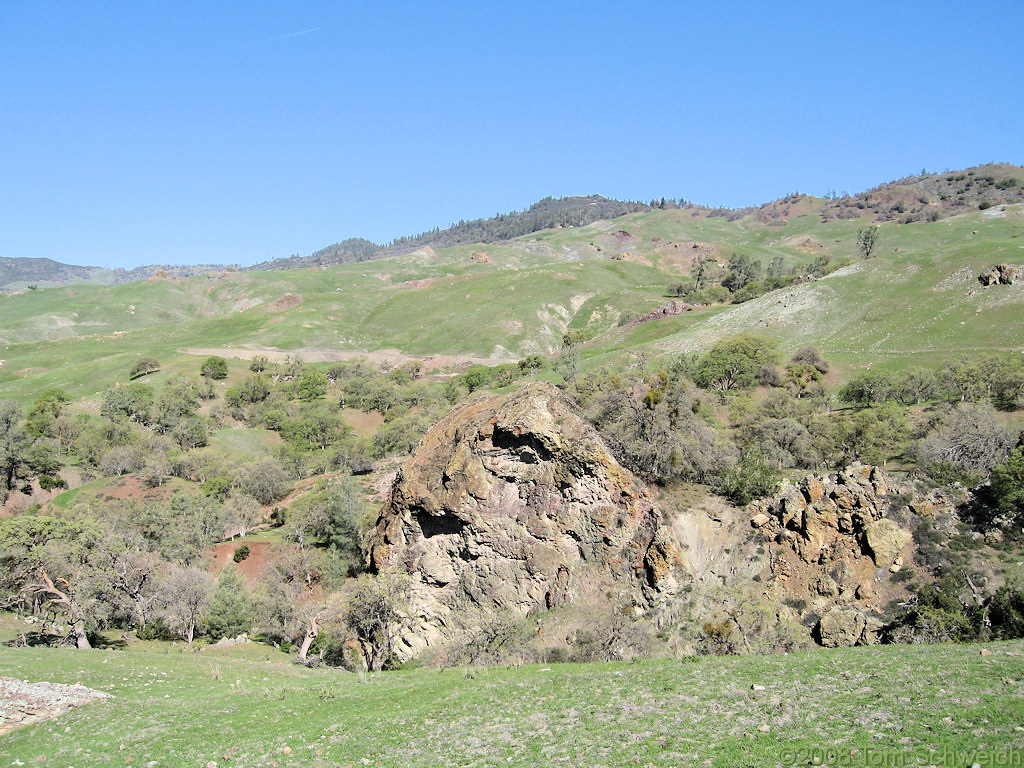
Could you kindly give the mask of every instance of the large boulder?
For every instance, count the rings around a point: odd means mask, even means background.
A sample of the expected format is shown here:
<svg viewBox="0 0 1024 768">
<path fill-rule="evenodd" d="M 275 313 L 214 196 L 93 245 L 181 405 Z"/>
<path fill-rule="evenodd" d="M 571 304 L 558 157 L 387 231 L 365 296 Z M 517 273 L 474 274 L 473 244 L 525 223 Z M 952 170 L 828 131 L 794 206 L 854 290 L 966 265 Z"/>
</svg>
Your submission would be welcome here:
<svg viewBox="0 0 1024 768">
<path fill-rule="evenodd" d="M 909 531 L 902 529 L 892 520 L 888 518 L 882 518 L 867 525 L 864 530 L 864 535 L 866 543 L 871 552 L 875 565 L 879 567 L 888 567 L 892 565 L 903 548 L 912 540 L 913 536 Z"/>
<path fill-rule="evenodd" d="M 429 430 L 412 458 L 404 466 L 368 540 L 370 569 L 404 571 L 412 576 L 412 619 L 400 639 L 398 654 L 406 659 L 454 638 L 468 637 L 494 616 L 521 616 L 567 603 L 606 615 L 627 605 L 643 612 L 661 595 L 674 590 L 678 550 L 645 486 L 614 459 L 594 429 L 579 418 L 556 388 L 533 383 L 513 393 L 481 399 L 454 411 Z"/>
<path fill-rule="evenodd" d="M 835 608 L 824 614 L 820 619 L 817 629 L 818 640 L 823 647 L 844 647 L 856 645 L 861 641 L 867 622 L 865 615 L 861 612 L 856 610 Z"/>
<path fill-rule="evenodd" d="M 1007 285 L 1012 285 L 1020 274 L 1020 269 L 1014 265 L 998 264 L 979 274 L 978 279 L 983 286 L 987 286 L 1000 284 Z"/>
</svg>

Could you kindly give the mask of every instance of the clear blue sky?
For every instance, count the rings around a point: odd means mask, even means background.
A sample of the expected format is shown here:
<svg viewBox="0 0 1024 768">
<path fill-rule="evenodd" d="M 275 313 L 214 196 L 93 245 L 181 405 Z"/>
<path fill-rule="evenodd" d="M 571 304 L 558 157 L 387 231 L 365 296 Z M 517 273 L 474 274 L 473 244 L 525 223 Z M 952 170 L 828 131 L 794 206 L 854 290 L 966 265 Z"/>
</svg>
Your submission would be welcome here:
<svg viewBox="0 0 1024 768">
<path fill-rule="evenodd" d="M 0 0 L 0 256 L 47 257 L 73 263 L 123 267 L 149 263 L 252 262 L 315 250 L 350 235 L 378 241 L 527 206 L 541 197 L 596 193 L 619 198 L 683 197 L 697 202 L 735 206 L 765 202 L 791 192 L 858 191 L 905 174 L 1001 161 L 1024 163 L 1024 2 L 683 2 L 209 2 L 138 0 L 121 3 Z"/>
</svg>

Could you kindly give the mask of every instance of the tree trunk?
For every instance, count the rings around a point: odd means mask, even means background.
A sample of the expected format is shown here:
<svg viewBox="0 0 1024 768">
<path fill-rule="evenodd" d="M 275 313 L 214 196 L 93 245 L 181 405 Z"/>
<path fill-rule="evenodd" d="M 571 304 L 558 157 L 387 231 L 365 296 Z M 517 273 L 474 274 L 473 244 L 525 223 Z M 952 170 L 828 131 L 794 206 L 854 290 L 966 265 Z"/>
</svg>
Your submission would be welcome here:
<svg viewBox="0 0 1024 768">
<path fill-rule="evenodd" d="M 308 652 L 313 642 L 319 633 L 319 628 L 317 622 L 320 617 L 327 609 L 323 608 L 310 619 L 309 626 L 306 631 L 298 652 L 299 661 L 304 665 L 308 663 Z"/>
<path fill-rule="evenodd" d="M 88 639 L 83 620 L 74 623 L 73 628 L 74 635 L 76 639 L 76 645 L 79 650 L 88 650 L 92 647 Z"/>
<path fill-rule="evenodd" d="M 308 656 L 308 652 L 311 645 L 317 634 L 317 632 L 312 627 L 307 630 L 300 646 L 298 655 L 299 661 L 303 664 L 307 664 Z"/>
</svg>

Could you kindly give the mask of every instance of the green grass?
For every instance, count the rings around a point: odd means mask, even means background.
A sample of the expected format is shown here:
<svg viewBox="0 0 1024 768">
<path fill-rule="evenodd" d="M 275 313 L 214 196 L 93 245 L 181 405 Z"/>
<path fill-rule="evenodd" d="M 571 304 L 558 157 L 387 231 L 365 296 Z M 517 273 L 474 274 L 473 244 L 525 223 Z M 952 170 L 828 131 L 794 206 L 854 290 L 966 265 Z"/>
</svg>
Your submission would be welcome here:
<svg viewBox="0 0 1024 768">
<path fill-rule="evenodd" d="M 637 350 L 676 352 L 706 349 L 721 337 L 754 331 L 777 337 L 786 351 L 814 343 L 844 371 L 878 362 L 894 367 L 936 363 L 974 351 L 1019 349 L 1024 329 L 1024 285 L 980 288 L 975 275 L 996 262 L 1024 263 L 1024 206 L 1016 205 L 999 217 L 973 210 L 935 223 L 882 224 L 876 256 L 822 280 L 790 287 L 741 305 L 723 305 L 625 330 L 617 325 L 622 314 L 640 314 L 668 301 L 666 286 L 679 280 L 680 261 L 657 250 L 667 242 L 701 241 L 715 245 L 720 260 L 739 250 L 756 256 L 766 265 L 776 255 L 792 266 L 816 257 L 793 246 L 792 237 L 811 235 L 834 260 L 856 259 L 855 233 L 865 220 L 822 222 L 817 215 L 795 215 L 783 226 L 764 226 L 753 219 L 693 218 L 689 211 L 655 211 L 574 229 L 551 230 L 504 243 L 439 249 L 433 258 L 419 254 L 317 270 L 249 272 L 113 286 L 65 286 L 0 297 L 0 391 L 27 402 L 47 386 L 64 386 L 75 398 L 95 398 L 106 386 L 123 381 L 140 355 L 153 355 L 163 369 L 145 380 L 156 384 L 175 372 L 195 375 L 204 355 L 187 353 L 189 349 L 262 348 L 303 353 L 308 361 L 329 352 L 398 348 L 408 353 L 506 357 L 557 351 L 566 328 L 585 328 L 596 338 L 584 356 L 605 359 Z M 637 236 L 625 244 L 609 245 L 620 228 Z M 611 259 L 626 249 L 650 263 Z M 231 362 L 231 380 L 247 373 L 244 362 Z M 489 252 L 487 264 L 468 261 L 479 247 Z M 293 307 L 276 302 L 289 293 L 302 299 Z"/>
<path fill-rule="evenodd" d="M 199 484 L 174 477 L 167 478 L 161 486 L 150 488 L 141 485 L 130 474 L 97 479 L 75 488 L 64 491 L 49 501 L 48 505 L 61 510 L 68 509 L 74 504 L 92 500 L 110 501 L 115 498 L 124 498 L 128 495 L 144 504 L 150 501 L 164 500 L 177 493 L 183 493 L 189 496 L 195 496 L 200 493 Z"/>
<path fill-rule="evenodd" d="M 247 427 L 241 427 L 217 430 L 210 435 L 209 445 L 221 452 L 236 457 L 245 457 L 250 458 L 271 453 L 275 447 L 281 445 L 281 438 L 277 433 L 269 430 Z"/>
<path fill-rule="evenodd" d="M 992 656 L 979 656 L 979 646 L 888 646 L 778 655 L 582 665 L 437 671 L 421 669 L 362 677 L 334 670 L 310 670 L 291 664 L 283 654 L 253 646 L 227 652 L 208 646 L 195 655 L 180 647 L 161 652 L 6 649 L 0 652 L 0 675 L 84 685 L 111 693 L 114 698 L 76 710 L 60 719 L 18 730 L 0 742 L 2 764 L 93 766 L 130 765 L 179 766 L 229 765 L 260 766 L 542 766 L 562 764 L 596 766 L 757 766 L 785 764 L 788 750 L 830 749 L 865 766 L 866 750 L 907 758 L 918 750 L 1024 748 L 1024 643 L 989 644 Z"/>
</svg>

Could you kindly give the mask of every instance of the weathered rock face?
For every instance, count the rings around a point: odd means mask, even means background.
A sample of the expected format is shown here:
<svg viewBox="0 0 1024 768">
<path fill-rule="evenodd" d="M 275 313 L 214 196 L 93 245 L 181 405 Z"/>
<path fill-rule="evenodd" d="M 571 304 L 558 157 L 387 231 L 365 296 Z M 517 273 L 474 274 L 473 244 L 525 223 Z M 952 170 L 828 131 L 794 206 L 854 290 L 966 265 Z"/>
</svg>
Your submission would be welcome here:
<svg viewBox="0 0 1024 768">
<path fill-rule="evenodd" d="M 775 497 L 756 502 L 749 507 L 751 525 L 760 531 L 771 543 L 772 596 L 779 600 L 800 600 L 821 617 L 815 632 L 818 642 L 829 647 L 876 642 L 880 623 L 876 615 L 894 589 L 886 577 L 900 569 L 913 553 L 913 535 L 903 524 L 888 515 L 897 514 L 902 520 L 917 515 L 928 516 L 953 509 L 947 500 L 934 492 L 925 497 L 873 467 L 855 463 L 835 475 L 810 475 L 794 485 L 785 481 Z"/>
<path fill-rule="evenodd" d="M 478 400 L 446 416 L 425 435 L 418 449 L 401 471 L 368 541 L 370 566 L 375 570 L 396 569 L 412 574 L 414 625 L 404 636 L 400 654 L 408 658 L 447 640 L 473 632 L 489 617 L 500 613 L 520 616 L 568 602 L 592 606 L 597 611 L 612 611 L 611 595 L 646 609 L 659 594 L 673 591 L 677 549 L 645 487 L 613 458 L 594 430 L 575 415 L 556 388 L 536 383 L 511 394 Z"/>
<path fill-rule="evenodd" d="M 978 279 L 983 286 L 987 286 L 1000 284 L 1007 285 L 1012 285 L 1020 274 L 1020 269 L 1014 265 L 999 264 L 994 266 L 988 270 L 979 274 Z"/>
<path fill-rule="evenodd" d="M 777 530 L 791 542 L 793 551 L 806 563 L 822 563 L 839 559 L 853 559 L 871 557 L 875 567 L 889 567 L 912 538 L 910 532 L 899 528 L 894 521 L 885 517 L 885 498 L 892 488 L 892 482 L 877 468 L 855 463 L 839 474 L 826 476 L 809 475 L 796 485 L 785 482 L 776 498 L 763 500 L 753 505 L 752 525 L 767 530 Z"/>
<path fill-rule="evenodd" d="M 878 642 L 878 635 L 883 623 L 876 617 L 867 615 L 855 609 L 834 608 L 822 616 L 816 628 L 816 638 L 823 647 L 841 647 L 873 644 Z"/>
</svg>

